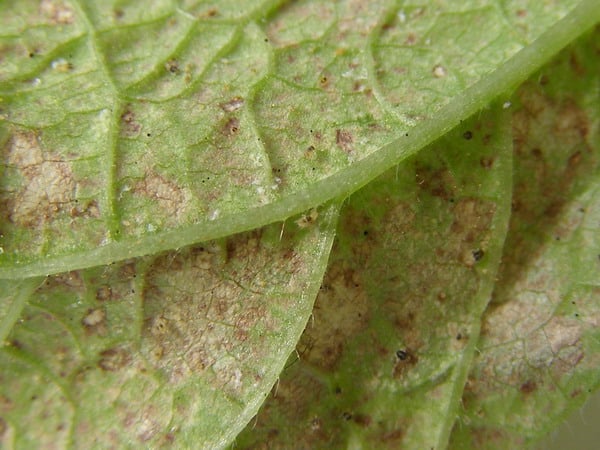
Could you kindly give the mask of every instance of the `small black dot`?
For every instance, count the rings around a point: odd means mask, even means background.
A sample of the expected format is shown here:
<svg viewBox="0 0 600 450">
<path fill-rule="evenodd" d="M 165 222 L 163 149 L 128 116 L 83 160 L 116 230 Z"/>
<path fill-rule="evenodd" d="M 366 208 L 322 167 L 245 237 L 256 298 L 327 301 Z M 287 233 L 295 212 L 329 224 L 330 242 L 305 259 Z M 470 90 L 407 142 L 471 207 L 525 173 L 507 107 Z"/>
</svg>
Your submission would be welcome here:
<svg viewBox="0 0 600 450">
<path fill-rule="evenodd" d="M 407 137 L 410 135 L 407 133 L 405 133 L 405 136 Z"/>
<path fill-rule="evenodd" d="M 460 333 L 459 332 L 456 336 L 456 340 L 461 340 L 462 338 L 462 334 Z"/>
<path fill-rule="evenodd" d="M 352 419 L 352 414 L 348 412 L 344 412 L 342 415 L 343 418 L 348 421 Z"/>
<path fill-rule="evenodd" d="M 464 139 L 469 140 L 471 140 L 473 136 L 473 133 L 471 131 L 467 131 L 463 133 L 463 135 Z"/>
<path fill-rule="evenodd" d="M 406 351 L 402 350 L 397 350 L 396 355 L 398 358 L 399 359 L 403 361 L 407 359 L 408 358 L 408 354 Z"/>
<path fill-rule="evenodd" d="M 474 251 L 473 250 L 472 254 L 475 261 L 479 261 L 483 258 L 484 254 L 484 251 L 480 249 L 478 249 Z"/>
<path fill-rule="evenodd" d="M 151 133 L 147 133 L 147 137 L 151 137 Z"/>
<path fill-rule="evenodd" d="M 337 386 L 334 391 L 336 395 L 337 394 L 341 394 L 342 390 L 339 386 Z"/>
<path fill-rule="evenodd" d="M 367 236 L 369 234 L 368 230 L 364 230 L 363 232 L 363 236 Z"/>
</svg>

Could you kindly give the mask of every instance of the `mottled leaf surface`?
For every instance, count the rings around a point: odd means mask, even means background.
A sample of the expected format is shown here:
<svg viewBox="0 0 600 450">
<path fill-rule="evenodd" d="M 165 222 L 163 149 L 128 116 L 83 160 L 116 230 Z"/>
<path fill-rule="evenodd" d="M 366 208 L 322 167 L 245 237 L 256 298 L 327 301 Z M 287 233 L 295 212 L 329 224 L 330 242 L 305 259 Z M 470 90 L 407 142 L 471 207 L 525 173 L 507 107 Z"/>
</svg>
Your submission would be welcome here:
<svg viewBox="0 0 600 450">
<path fill-rule="evenodd" d="M 179 247 L 252 229 L 287 217 L 351 192 L 445 132 L 498 95 L 507 92 L 555 52 L 600 18 L 596 0 L 536 2 L 485 1 L 439 2 L 420 1 L 403 4 L 390 0 L 320 2 L 155 0 L 90 2 L 82 0 L 0 1 L 0 175 L 0 276 L 13 278 L 69 271 Z"/>
<path fill-rule="evenodd" d="M 568 412 L 581 405 L 600 384 L 600 171 L 600 66 L 598 58 L 600 31 L 596 30 L 576 46 L 570 48 L 517 92 L 517 111 L 513 118 L 515 141 L 515 184 L 512 217 L 501 270 L 491 306 L 485 314 L 478 355 L 464 393 L 460 419 L 453 434 L 453 449 L 524 447 L 547 435 Z"/>
<path fill-rule="evenodd" d="M 295 223 L 279 224 L 182 250 L 106 266 L 21 282 L 3 296 L 0 325 L 4 344 L 0 352 L 0 447 L 5 448 L 133 448 L 166 446 L 176 448 L 219 448 L 230 442 L 256 412 L 272 386 L 307 322 L 322 277 L 334 234 L 338 207 L 329 205 L 312 214 L 313 222 L 303 227 Z"/>
<path fill-rule="evenodd" d="M 314 319 L 310 321 L 298 345 L 299 360 L 292 362 L 256 419 L 256 423 L 241 435 L 237 445 L 246 448 L 270 442 L 265 448 L 288 448 L 290 441 L 300 448 L 444 448 L 453 424 L 479 332 L 480 318 L 490 297 L 507 229 L 511 198 L 512 148 L 509 113 L 501 109 L 474 117 L 433 145 L 376 180 L 350 198 L 341 217 L 338 235 L 323 284 L 315 305 Z"/>
</svg>

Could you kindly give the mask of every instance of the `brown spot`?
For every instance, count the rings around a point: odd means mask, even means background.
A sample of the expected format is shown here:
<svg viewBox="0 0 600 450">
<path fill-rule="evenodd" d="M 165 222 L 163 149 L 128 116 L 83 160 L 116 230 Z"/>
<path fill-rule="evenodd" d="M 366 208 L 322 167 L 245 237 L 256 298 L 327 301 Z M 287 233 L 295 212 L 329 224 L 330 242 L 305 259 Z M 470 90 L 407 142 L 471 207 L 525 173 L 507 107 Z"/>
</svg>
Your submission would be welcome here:
<svg viewBox="0 0 600 450">
<path fill-rule="evenodd" d="M 14 402 L 9 398 L 2 394 L 0 394 L 0 411 L 6 412 L 12 410 L 14 406 Z"/>
<path fill-rule="evenodd" d="M 312 432 L 316 432 L 321 430 L 323 424 L 321 419 L 317 417 L 316 417 L 311 420 L 311 422 L 310 427 Z"/>
<path fill-rule="evenodd" d="M 418 361 L 418 357 L 411 351 L 407 350 L 403 350 L 401 354 L 402 358 L 397 357 L 392 371 L 392 375 L 394 379 L 400 379 L 412 368 L 416 365 Z"/>
<path fill-rule="evenodd" d="M 487 169 L 491 169 L 492 168 L 495 161 L 495 158 L 491 156 L 489 157 L 482 157 L 480 160 L 480 164 L 483 168 Z"/>
<path fill-rule="evenodd" d="M 353 417 L 353 421 L 357 424 L 365 428 L 371 425 L 372 421 L 372 419 L 369 415 L 363 414 L 355 414 Z"/>
<path fill-rule="evenodd" d="M 520 387 L 520 391 L 524 394 L 529 394 L 533 392 L 537 389 L 537 385 L 535 381 L 531 380 L 527 380 L 527 381 L 523 383 Z"/>
<path fill-rule="evenodd" d="M 568 164 L 569 168 L 573 169 L 574 168 L 580 164 L 582 159 L 582 155 L 581 151 L 577 151 L 569 157 Z"/>
<path fill-rule="evenodd" d="M 353 137 L 351 133 L 347 131 L 345 131 L 338 129 L 336 132 L 336 145 L 346 152 L 349 153 L 353 151 Z"/>
<path fill-rule="evenodd" d="M 456 183 L 450 171 L 446 168 L 434 169 L 428 166 L 417 164 L 415 168 L 415 177 L 419 188 L 428 192 L 433 196 L 448 200 L 454 197 Z"/>
<path fill-rule="evenodd" d="M 72 24 L 74 21 L 75 15 L 72 9 L 61 1 L 51 0 L 42 0 L 39 7 L 41 14 L 47 17 L 53 25 L 61 25 Z"/>
<path fill-rule="evenodd" d="M 102 370 L 106 371 L 110 371 L 114 372 L 124 367 L 130 363 L 131 359 L 129 352 L 123 348 L 119 347 L 116 347 L 105 350 L 100 353 L 100 360 L 98 361 L 98 365 Z"/>
<path fill-rule="evenodd" d="M 104 334 L 106 331 L 106 314 L 103 308 L 92 308 L 87 310 L 87 314 L 83 317 L 81 322 L 84 327 L 88 333 L 93 334 Z"/>
<path fill-rule="evenodd" d="M 179 63 L 176 59 L 169 59 L 165 64 L 165 69 L 170 73 L 175 75 L 179 73 L 180 72 L 180 68 Z"/>
<path fill-rule="evenodd" d="M 234 97 L 230 100 L 219 105 L 222 110 L 230 113 L 238 110 L 243 107 L 244 103 L 244 99 L 241 97 L 237 96 L 235 97 Z"/>
<path fill-rule="evenodd" d="M 128 104 L 124 111 L 121 115 L 120 120 L 121 118 L 122 130 L 123 134 L 127 136 L 134 136 L 138 135 L 141 129 L 141 125 L 136 121 L 136 115 Z"/>
<path fill-rule="evenodd" d="M 80 205 L 77 201 L 76 205 L 71 208 L 70 213 L 71 217 L 76 218 L 100 218 L 100 210 L 98 204 L 96 200 L 91 200 L 82 205 Z"/>
<path fill-rule="evenodd" d="M 394 442 L 402 440 L 404 435 L 404 431 L 401 429 L 398 429 L 387 432 L 381 436 L 381 441 L 384 442 Z"/>
<path fill-rule="evenodd" d="M 229 118 L 222 127 L 222 133 L 226 136 L 232 136 L 238 133 L 240 129 L 240 123 L 239 119 L 235 118 Z"/>
<path fill-rule="evenodd" d="M 417 38 L 415 34 L 413 33 L 409 33 L 406 38 L 404 44 L 410 46 L 416 44 L 417 40 Z"/>
<path fill-rule="evenodd" d="M 168 326 L 168 321 L 165 317 L 161 316 L 157 316 L 152 322 L 151 329 L 151 333 L 154 335 L 163 335 L 167 333 L 169 329 Z"/>
<path fill-rule="evenodd" d="M 102 302 L 110 300 L 112 297 L 112 289 L 111 287 L 107 285 L 102 285 L 104 286 L 99 287 L 96 292 L 96 300 Z"/>
<path fill-rule="evenodd" d="M 571 68 L 575 74 L 581 77 L 585 76 L 586 72 L 585 68 L 581 63 L 578 56 L 575 52 L 571 52 L 570 54 L 569 63 Z"/>
<path fill-rule="evenodd" d="M 211 18 L 215 17 L 219 14 L 218 9 L 213 7 L 214 8 L 210 8 L 200 14 L 199 13 L 199 18 Z"/>
</svg>

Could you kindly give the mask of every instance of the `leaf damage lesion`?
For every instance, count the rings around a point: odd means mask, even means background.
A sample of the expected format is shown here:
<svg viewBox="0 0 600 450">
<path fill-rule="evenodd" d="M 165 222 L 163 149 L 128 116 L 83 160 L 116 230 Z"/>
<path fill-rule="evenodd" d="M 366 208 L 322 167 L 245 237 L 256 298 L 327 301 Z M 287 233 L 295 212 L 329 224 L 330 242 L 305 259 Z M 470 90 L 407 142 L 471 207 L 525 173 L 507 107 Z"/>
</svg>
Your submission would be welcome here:
<svg viewBox="0 0 600 450">
<path fill-rule="evenodd" d="M 187 215 L 193 197 L 187 188 L 180 186 L 175 182 L 169 179 L 165 176 L 153 170 L 148 170 L 142 179 L 138 181 L 132 189 L 133 193 L 153 201 L 160 209 L 161 215 L 155 215 L 155 218 L 168 221 L 172 220 L 179 221 Z"/>
<path fill-rule="evenodd" d="M 3 213 L 8 221 L 23 227 L 38 228 L 49 222 L 53 221 L 61 212 L 67 211 L 71 212 L 72 208 L 78 208 L 75 202 L 77 185 L 70 164 L 57 155 L 52 155 L 43 151 L 40 142 L 38 133 L 29 130 L 15 129 L 7 143 L 4 150 L 4 157 L 5 175 L 15 174 L 23 179 L 16 189 L 5 185 L 0 194 L 0 203 L 4 205 Z M 97 213 L 89 209 L 90 216 Z"/>
<path fill-rule="evenodd" d="M 143 351 L 155 367 L 165 373 L 170 383 L 178 386 L 193 374 L 202 376 L 209 383 L 236 397 L 244 394 L 245 390 L 264 376 L 255 365 L 264 358 L 264 344 L 257 343 L 285 331 L 277 310 L 293 306 L 288 303 L 294 299 L 289 293 L 301 288 L 299 283 L 306 268 L 302 263 L 302 257 L 293 246 L 294 233 L 290 230 L 284 235 L 282 245 L 273 246 L 270 242 L 275 236 L 262 229 L 228 238 L 225 242 L 213 242 L 157 257 L 147 273 L 144 301 Z M 271 295 L 270 305 L 265 300 Z"/>
</svg>

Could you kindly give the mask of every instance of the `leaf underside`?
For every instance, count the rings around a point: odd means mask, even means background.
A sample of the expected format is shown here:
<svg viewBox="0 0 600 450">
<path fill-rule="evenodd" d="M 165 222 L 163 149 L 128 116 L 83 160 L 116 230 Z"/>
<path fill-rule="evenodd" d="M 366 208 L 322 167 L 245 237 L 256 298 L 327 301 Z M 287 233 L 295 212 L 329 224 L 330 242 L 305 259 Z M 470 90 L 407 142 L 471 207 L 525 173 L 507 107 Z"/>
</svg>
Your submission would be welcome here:
<svg viewBox="0 0 600 450">
<path fill-rule="evenodd" d="M 252 417 L 271 388 L 307 322 L 323 273 L 335 231 L 338 205 L 322 207 L 317 223 L 301 229 L 292 221 L 283 229 L 280 224 L 179 251 L 126 261 L 122 263 L 32 280 L 15 293 L 6 289 L 2 304 L 22 306 L 18 322 L 9 313 L 0 317 L 2 326 L 11 319 L 14 323 L 0 352 L 0 443 L 7 448 L 101 448 L 110 447 L 175 445 L 180 448 L 219 448 L 230 442 Z M 29 293 L 26 306 L 20 298 Z"/>
<path fill-rule="evenodd" d="M 0 73 L 1 212 L 0 276 L 15 278 L 68 271 L 170 249 L 243 231 L 280 220 L 336 197 L 346 195 L 428 143 L 520 81 L 539 64 L 600 18 L 594 0 L 514 3 L 469 1 L 434 6 L 425 1 L 402 6 L 393 0 L 283 3 L 272 1 L 220 2 L 214 6 L 195 1 L 103 2 L 5 1 L 0 19 L 0 45 L 3 69 Z M 486 32 L 470 33 L 470 26 Z"/>
<path fill-rule="evenodd" d="M 111 1 L 0 0 L 0 340 L 0 445 L 4 448 L 221 448 L 235 441 L 236 448 L 522 448 L 534 443 L 600 385 L 599 191 L 600 124 L 599 27 L 586 35 L 510 93 L 562 47 L 600 20 L 596 1 L 468 1 L 434 5 L 430 2 L 360 1 Z"/>
</svg>

